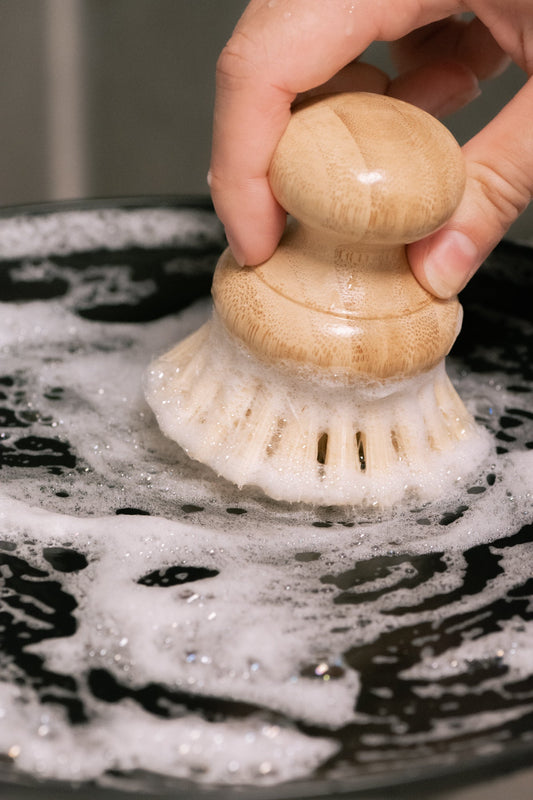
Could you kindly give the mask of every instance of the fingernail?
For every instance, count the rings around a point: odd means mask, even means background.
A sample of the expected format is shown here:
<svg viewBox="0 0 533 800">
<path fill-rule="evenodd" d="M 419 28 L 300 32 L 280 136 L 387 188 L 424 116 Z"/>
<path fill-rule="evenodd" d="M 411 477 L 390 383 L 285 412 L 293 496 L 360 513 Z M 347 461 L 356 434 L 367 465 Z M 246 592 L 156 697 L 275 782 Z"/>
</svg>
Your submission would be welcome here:
<svg viewBox="0 0 533 800">
<path fill-rule="evenodd" d="M 477 247 L 469 237 L 460 231 L 455 230 L 443 232 L 442 236 L 437 235 L 424 261 L 423 266 L 427 282 L 436 296 L 444 299 L 448 299 L 458 293 L 468 282 L 477 269 L 480 263 L 479 252 Z"/>
<path fill-rule="evenodd" d="M 475 87 L 461 94 L 455 95 L 451 97 L 441 105 L 440 105 L 436 111 L 436 117 L 441 118 L 458 111 L 480 97 L 481 93 L 481 89 L 477 84 Z"/>
<path fill-rule="evenodd" d="M 209 188 L 211 188 L 212 180 L 212 174 L 211 170 L 209 170 L 206 177 L 206 181 Z"/>
<path fill-rule="evenodd" d="M 244 267 L 246 262 L 243 250 L 240 247 L 238 243 L 231 234 L 226 231 L 226 236 L 228 243 L 230 249 L 235 260 L 240 267 Z"/>
</svg>

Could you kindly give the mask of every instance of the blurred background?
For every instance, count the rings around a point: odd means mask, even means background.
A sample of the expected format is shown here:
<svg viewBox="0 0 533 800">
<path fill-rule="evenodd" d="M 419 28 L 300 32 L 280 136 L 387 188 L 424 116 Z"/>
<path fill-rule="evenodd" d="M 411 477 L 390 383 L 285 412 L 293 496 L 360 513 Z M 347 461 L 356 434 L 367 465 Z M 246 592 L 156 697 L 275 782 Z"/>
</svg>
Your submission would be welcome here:
<svg viewBox="0 0 533 800">
<path fill-rule="evenodd" d="M 216 59 L 245 6 L 247 0 L 0 0 L 0 206 L 60 199 L 161 194 L 200 195 L 208 193 L 205 178 L 208 167 Z M 503 76 L 484 86 L 483 95 L 468 108 L 445 121 L 462 143 L 487 122 L 524 82 L 524 74 L 514 66 Z M 390 71 L 385 45 L 373 45 L 366 59 Z M 532 218 L 528 212 L 512 232 L 518 238 L 528 237 Z"/>
</svg>

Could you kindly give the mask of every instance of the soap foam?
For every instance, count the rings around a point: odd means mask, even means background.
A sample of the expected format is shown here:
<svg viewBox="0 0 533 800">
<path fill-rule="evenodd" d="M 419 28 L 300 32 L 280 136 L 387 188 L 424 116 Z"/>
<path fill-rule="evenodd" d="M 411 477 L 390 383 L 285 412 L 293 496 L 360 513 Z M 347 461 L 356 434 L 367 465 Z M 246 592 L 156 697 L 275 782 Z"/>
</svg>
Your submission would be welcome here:
<svg viewBox="0 0 533 800">
<path fill-rule="evenodd" d="M 122 210 L 103 208 L 99 210 L 73 210 L 33 215 L 19 215 L 0 220 L 0 255 L 1 259 L 33 258 L 75 253 L 102 248 L 117 250 L 135 246 L 150 247 L 191 246 L 199 243 L 220 242 L 220 223 L 209 210 L 181 210 L 178 215 L 175 209 L 167 208 Z"/>
<path fill-rule="evenodd" d="M 104 779 L 108 770 L 145 770 L 167 776 L 220 784 L 268 784 L 308 777 L 340 751 L 339 731 L 362 725 L 360 769 L 383 769 L 383 753 L 409 741 L 415 753 L 431 739 L 452 740 L 459 719 L 463 732 L 491 730 L 497 712 L 488 711 L 432 721 L 432 732 L 402 730 L 405 719 L 393 721 L 391 729 L 365 732 L 370 717 L 357 707 L 368 678 L 356 656 L 402 630 L 428 630 L 436 638 L 447 620 L 473 618 L 458 639 L 437 652 L 430 638 L 413 663 L 389 664 L 399 680 L 412 681 L 422 703 L 425 691 L 467 697 L 473 664 L 497 662 L 507 669 L 506 682 L 530 676 L 530 624 L 518 616 L 498 621 L 499 629 L 481 635 L 474 620 L 486 618 L 489 605 L 525 583 L 530 575 L 531 543 L 506 544 L 506 540 L 532 520 L 533 454 L 519 440 L 510 453 L 487 456 L 474 477 L 458 483 L 442 501 L 395 510 L 392 514 L 276 503 L 251 488 L 242 492 L 187 456 L 160 432 L 141 392 L 141 377 L 151 359 L 202 324 L 210 310 L 203 301 L 177 317 L 141 325 L 92 322 L 78 318 L 69 305 L 71 293 L 65 300 L 2 306 L 0 342 L 7 407 L 14 409 L 17 423 L 4 429 L 0 517 L 1 595 L 12 618 L 43 635 L 31 644 L 19 643 L 23 653 L 38 658 L 67 698 L 78 698 L 86 718 L 73 725 L 64 703 L 45 701 L 42 688 L 28 680 L 16 659 L 6 655 L 0 663 L 0 752 L 22 773 L 65 780 Z M 489 426 L 517 402 L 503 373 L 466 374 L 450 363 L 451 377 L 472 413 Z M 11 581 L 18 563 L 11 556 L 39 570 L 29 581 L 54 580 L 76 603 L 71 612 L 76 627 L 70 635 L 57 633 L 47 604 L 28 594 L 25 605 L 9 604 L 18 591 Z M 478 547 L 497 561 L 493 577 L 475 593 L 463 588 L 468 556 Z M 68 572 L 53 568 L 44 551 L 55 546 L 84 554 L 88 566 Z M 146 578 L 177 567 L 203 569 L 205 577 L 169 585 Z M 377 557 L 389 558 L 390 566 L 362 577 L 356 572 Z M 97 686 L 104 678 L 119 697 L 110 703 Z M 156 711 L 142 706 L 145 689 L 154 686 Z M 519 718 L 521 705 L 498 713 L 499 720 Z M 49 458 L 49 470 L 24 465 L 41 456 Z M 74 271 L 69 277 L 72 292 L 86 291 Z M 214 719 L 205 714 L 211 697 L 222 712 Z M 377 685 L 385 704 L 392 688 Z M 455 691 L 441 681 L 457 675 Z M 496 675 L 485 684 L 501 692 Z M 36 450 L 30 435 L 45 443 Z"/>
</svg>

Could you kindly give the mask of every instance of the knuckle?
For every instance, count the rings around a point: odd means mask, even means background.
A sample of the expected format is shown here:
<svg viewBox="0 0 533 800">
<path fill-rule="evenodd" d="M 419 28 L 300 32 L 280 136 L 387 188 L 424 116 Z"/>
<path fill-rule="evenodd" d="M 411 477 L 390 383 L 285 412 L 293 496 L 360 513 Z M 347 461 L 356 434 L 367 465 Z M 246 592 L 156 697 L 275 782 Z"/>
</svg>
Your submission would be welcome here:
<svg viewBox="0 0 533 800">
<path fill-rule="evenodd" d="M 523 170 L 507 162 L 501 166 L 495 164 L 478 161 L 473 165 L 471 176 L 481 195 L 486 200 L 497 227 L 506 230 L 527 207 L 531 199 L 531 190 L 524 179 Z"/>
<path fill-rule="evenodd" d="M 209 175 L 209 187 L 212 195 L 218 196 L 222 195 L 227 186 L 228 182 L 224 175 L 220 174 L 216 170 L 211 169 Z"/>
<path fill-rule="evenodd" d="M 221 52 L 216 65 L 216 75 L 217 85 L 231 88 L 250 80 L 255 72 L 254 63 L 254 57 L 257 53 L 257 47 L 246 34 L 236 31 Z"/>
</svg>

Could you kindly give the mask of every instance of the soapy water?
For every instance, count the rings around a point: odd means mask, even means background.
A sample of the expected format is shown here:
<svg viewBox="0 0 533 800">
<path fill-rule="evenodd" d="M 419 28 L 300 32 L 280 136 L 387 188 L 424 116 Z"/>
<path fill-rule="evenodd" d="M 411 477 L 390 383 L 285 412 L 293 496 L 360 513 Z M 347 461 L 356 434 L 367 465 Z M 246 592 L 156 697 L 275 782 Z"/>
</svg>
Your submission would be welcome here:
<svg viewBox="0 0 533 800">
<path fill-rule="evenodd" d="M 187 213 L 180 241 L 181 212 L 165 210 L 174 220 L 173 241 L 158 248 L 153 212 L 114 212 L 108 229 L 94 211 L 70 227 L 68 215 L 60 220 L 61 250 L 52 218 L 33 231 L 30 254 L 14 250 L 0 268 L 10 297 L 1 306 L 0 437 L 0 768 L 7 779 L 24 776 L 127 784 L 142 772 L 200 783 L 262 786 L 304 779 L 349 781 L 368 774 L 400 774 L 409 765 L 453 763 L 530 739 L 533 732 L 532 605 L 531 561 L 533 545 L 533 418 L 530 363 L 532 328 L 527 316 L 505 317 L 494 306 L 466 312 L 477 332 L 449 365 L 450 376 L 471 412 L 492 433 L 494 448 L 478 474 L 466 475 L 449 497 L 422 507 L 411 506 L 387 516 L 340 508 L 315 508 L 277 503 L 252 490 L 240 492 L 162 437 L 142 395 L 141 377 L 152 357 L 202 324 L 210 310 L 204 295 L 220 243 L 220 232 L 208 212 Z M 161 318 L 171 302 L 182 312 Z M 143 239 L 149 213 L 151 238 Z M 77 247 L 76 229 L 84 231 Z"/>
</svg>

